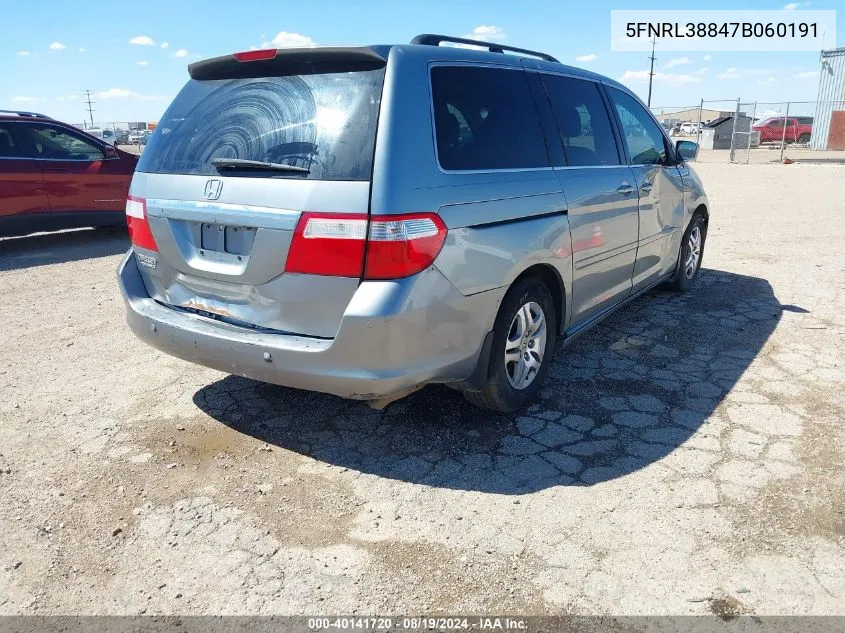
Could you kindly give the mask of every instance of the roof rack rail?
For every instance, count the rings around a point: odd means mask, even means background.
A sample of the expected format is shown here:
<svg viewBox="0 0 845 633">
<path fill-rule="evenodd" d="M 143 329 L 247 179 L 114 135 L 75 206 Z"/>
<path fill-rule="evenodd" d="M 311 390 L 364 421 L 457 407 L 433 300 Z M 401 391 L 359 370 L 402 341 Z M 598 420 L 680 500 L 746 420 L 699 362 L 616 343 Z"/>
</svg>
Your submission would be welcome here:
<svg viewBox="0 0 845 633">
<path fill-rule="evenodd" d="M 439 46 L 441 42 L 445 42 L 465 44 L 481 47 L 495 53 L 503 53 L 507 51 L 535 57 L 551 62 L 559 63 L 559 60 L 548 54 L 536 51 L 482 41 L 434 34 L 422 34 L 413 38 L 410 43 L 414 45 L 426 45 Z"/>
<path fill-rule="evenodd" d="M 19 116 L 33 117 L 47 119 L 52 120 L 52 117 L 42 114 L 34 112 L 27 111 L 11 110 L 0 110 L 0 114 L 13 114 Z"/>
</svg>

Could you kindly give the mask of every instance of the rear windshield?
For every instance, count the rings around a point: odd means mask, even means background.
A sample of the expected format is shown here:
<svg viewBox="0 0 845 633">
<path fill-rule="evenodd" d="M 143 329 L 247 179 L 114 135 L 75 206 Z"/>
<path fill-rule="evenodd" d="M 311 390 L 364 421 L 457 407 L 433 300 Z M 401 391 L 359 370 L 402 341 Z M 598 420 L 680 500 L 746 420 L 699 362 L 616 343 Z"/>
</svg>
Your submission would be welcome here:
<svg viewBox="0 0 845 633">
<path fill-rule="evenodd" d="M 225 176 L 301 178 L 325 180 L 369 180 L 371 176 L 376 129 L 385 69 L 369 71 L 200 81 L 192 80 L 183 88 L 160 121 L 143 152 L 137 167 L 138 172 L 201 175 L 218 175 L 222 173 L 210 162 L 216 159 L 234 159 L 269 162 L 303 168 L 299 170 L 284 171 L 226 170 Z"/>
</svg>

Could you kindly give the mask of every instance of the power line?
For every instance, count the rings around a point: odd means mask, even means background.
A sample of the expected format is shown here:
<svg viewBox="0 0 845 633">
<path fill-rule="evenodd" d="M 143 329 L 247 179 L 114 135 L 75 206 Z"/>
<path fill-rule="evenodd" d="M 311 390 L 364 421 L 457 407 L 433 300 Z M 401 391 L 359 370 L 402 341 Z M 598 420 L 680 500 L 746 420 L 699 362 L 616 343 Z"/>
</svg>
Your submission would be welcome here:
<svg viewBox="0 0 845 633">
<path fill-rule="evenodd" d="M 651 107 L 652 86 L 653 81 L 654 71 L 655 52 L 656 38 L 652 38 L 652 50 L 650 58 L 651 63 L 649 75 L 648 102 L 647 103 L 648 107 Z"/>
<path fill-rule="evenodd" d="M 85 90 L 87 106 L 88 111 L 92 128 L 94 127 L 94 122 L 93 115 L 94 109 L 93 111 L 92 106 L 95 102 L 91 100 L 91 90 Z"/>
</svg>

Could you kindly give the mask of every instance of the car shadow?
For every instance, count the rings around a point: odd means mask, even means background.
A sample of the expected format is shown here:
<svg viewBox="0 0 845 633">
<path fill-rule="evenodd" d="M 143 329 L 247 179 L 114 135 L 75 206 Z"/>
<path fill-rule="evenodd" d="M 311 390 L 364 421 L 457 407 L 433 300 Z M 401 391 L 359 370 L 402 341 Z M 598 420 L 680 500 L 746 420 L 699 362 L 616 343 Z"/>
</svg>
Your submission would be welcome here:
<svg viewBox="0 0 845 633">
<path fill-rule="evenodd" d="M 69 230 L 0 239 L 0 271 L 21 269 L 115 255 L 126 251 L 130 247 L 126 228 L 121 226 L 90 229 Z"/>
<path fill-rule="evenodd" d="M 433 384 L 378 412 L 364 404 L 230 376 L 196 391 L 193 402 L 205 413 L 235 430 L 273 445 L 335 465 L 382 477 L 431 486 L 504 494 L 520 494 L 558 485 L 592 485 L 637 471 L 680 450 L 701 448 L 691 436 L 704 424 L 761 350 L 781 317 L 782 309 L 767 280 L 705 268 L 693 289 L 684 295 L 657 290 L 631 303 L 565 349 L 559 349 L 537 403 L 515 414 L 494 414 L 469 405 L 457 391 Z"/>
</svg>

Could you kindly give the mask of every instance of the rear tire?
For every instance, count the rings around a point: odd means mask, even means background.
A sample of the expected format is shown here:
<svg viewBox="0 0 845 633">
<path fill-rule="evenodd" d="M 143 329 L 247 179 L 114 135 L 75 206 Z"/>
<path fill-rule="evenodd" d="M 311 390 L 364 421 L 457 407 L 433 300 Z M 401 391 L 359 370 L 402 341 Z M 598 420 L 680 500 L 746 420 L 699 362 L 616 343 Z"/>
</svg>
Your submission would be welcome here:
<svg viewBox="0 0 845 633">
<path fill-rule="evenodd" d="M 495 323 L 486 384 L 480 391 L 464 391 L 465 398 L 474 405 L 497 412 L 512 412 L 524 406 L 534 399 L 541 388 L 553 359 L 557 332 L 556 309 L 549 290 L 541 280 L 532 277 L 520 281 L 509 290 L 500 307 Z"/>
<path fill-rule="evenodd" d="M 803 133 L 798 137 L 797 142 L 800 144 L 805 144 L 809 143 L 811 136 L 807 133 Z"/>
<path fill-rule="evenodd" d="M 679 256 L 678 268 L 675 279 L 668 284 L 669 289 L 680 292 L 685 292 L 689 290 L 699 275 L 703 258 L 707 229 L 707 223 L 702 213 L 696 213 L 690 222 L 683 236 Z"/>
</svg>

